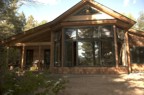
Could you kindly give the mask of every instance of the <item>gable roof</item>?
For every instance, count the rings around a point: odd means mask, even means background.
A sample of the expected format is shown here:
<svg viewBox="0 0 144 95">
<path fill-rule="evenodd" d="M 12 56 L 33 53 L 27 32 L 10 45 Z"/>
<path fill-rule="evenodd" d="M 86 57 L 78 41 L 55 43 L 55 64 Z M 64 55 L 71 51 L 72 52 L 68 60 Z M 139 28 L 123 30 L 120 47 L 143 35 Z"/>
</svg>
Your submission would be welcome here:
<svg viewBox="0 0 144 95">
<path fill-rule="evenodd" d="M 129 41 L 129 45 L 132 46 L 137 46 L 141 47 L 142 46 L 143 48 L 144 44 L 144 31 L 137 30 L 133 29 L 129 29 L 128 31 Z"/>
<path fill-rule="evenodd" d="M 33 35 L 34 33 L 37 34 L 35 33 L 45 32 L 49 32 L 53 30 L 51 29 L 55 29 L 61 27 L 60 23 L 66 18 L 73 13 L 78 9 L 82 7 L 87 4 L 88 4 L 93 7 L 113 17 L 117 19 L 122 22 L 126 23 L 129 26 L 126 28 L 129 28 L 133 26 L 136 22 L 119 13 L 99 3 L 92 0 L 82 0 L 75 5 L 62 14 L 58 17 L 52 21 L 43 25 L 41 25 L 39 26 L 24 32 L 16 35 L 12 37 L 11 37 L 6 41 L 4 42 L 5 44 L 10 43 L 14 41 L 15 42 L 22 38 L 23 38 Z"/>
</svg>

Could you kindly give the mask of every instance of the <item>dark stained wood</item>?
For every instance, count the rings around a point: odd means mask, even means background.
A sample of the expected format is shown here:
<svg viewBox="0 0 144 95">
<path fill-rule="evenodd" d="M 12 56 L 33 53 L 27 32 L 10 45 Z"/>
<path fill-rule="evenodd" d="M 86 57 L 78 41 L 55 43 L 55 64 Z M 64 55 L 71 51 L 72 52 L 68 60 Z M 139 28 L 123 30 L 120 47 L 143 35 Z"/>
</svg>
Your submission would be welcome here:
<svg viewBox="0 0 144 95">
<path fill-rule="evenodd" d="M 142 31 L 131 29 L 129 29 L 128 34 L 129 39 L 129 43 L 130 47 L 135 46 L 139 47 L 143 47 L 144 45 L 144 32 Z"/>
<path fill-rule="evenodd" d="M 21 59 L 21 69 L 22 71 L 24 67 L 24 63 L 25 53 L 25 46 L 22 46 Z"/>
<path fill-rule="evenodd" d="M 8 66 L 9 62 L 9 47 L 7 45 L 6 50 L 7 48 L 6 57 L 6 62 L 7 66 L 6 67 Z"/>
<path fill-rule="evenodd" d="M 62 65 L 63 68 L 64 66 L 64 56 L 65 52 L 64 45 L 64 28 L 62 31 L 62 61 L 61 59 L 62 63 L 61 65 Z"/>
<path fill-rule="evenodd" d="M 129 44 L 128 32 L 126 32 L 125 35 L 126 47 L 127 58 L 128 68 L 128 73 L 131 73 L 132 72 L 131 65 L 130 53 Z"/>
<path fill-rule="evenodd" d="M 41 70 L 41 59 L 42 61 L 41 56 L 41 46 L 38 46 L 39 50 L 38 48 L 38 58 L 39 60 L 38 65 L 38 69 Z"/>
<path fill-rule="evenodd" d="M 38 35 L 42 33 L 47 32 L 51 29 L 49 28 L 47 28 L 47 29 L 39 31 L 36 32 L 31 34 L 32 33 L 28 34 L 24 34 L 19 36 L 21 37 L 17 36 L 19 37 L 11 37 L 15 39 L 13 39 L 5 43 L 8 45 L 12 45 L 17 42 L 21 42 L 22 41 L 30 38 L 34 36 Z"/>
<path fill-rule="evenodd" d="M 129 30 L 127 29 L 131 28 L 131 25 L 128 23 L 122 22 L 124 21 L 117 20 L 116 25 L 124 29 Z"/>
<path fill-rule="evenodd" d="M 117 39 L 116 26 L 114 24 L 113 28 L 114 32 L 114 41 L 115 53 L 116 66 L 117 69 L 119 67 L 118 63 L 119 64 L 118 52 Z"/>
<path fill-rule="evenodd" d="M 91 25 L 105 24 L 115 24 L 116 22 L 116 20 L 98 20 L 94 21 L 83 21 L 69 22 L 62 22 L 61 25 L 64 26 L 78 26 Z"/>
<path fill-rule="evenodd" d="M 13 46 L 39 46 L 39 45 L 43 46 L 47 45 L 51 45 L 51 42 L 32 42 L 34 43 L 30 42 L 28 43 L 17 43 Z"/>
</svg>

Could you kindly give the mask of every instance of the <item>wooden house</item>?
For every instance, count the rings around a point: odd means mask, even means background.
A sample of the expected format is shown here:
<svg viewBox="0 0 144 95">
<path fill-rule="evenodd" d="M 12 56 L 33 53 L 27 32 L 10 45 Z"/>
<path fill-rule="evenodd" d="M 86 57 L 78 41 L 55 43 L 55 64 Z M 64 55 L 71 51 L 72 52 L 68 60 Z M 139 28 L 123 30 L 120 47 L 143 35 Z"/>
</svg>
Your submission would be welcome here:
<svg viewBox="0 0 144 95">
<path fill-rule="evenodd" d="M 144 39 L 144 33 L 140 33 L 134 32 L 137 30 L 129 30 L 136 22 L 113 10 L 99 3 L 92 0 L 81 0 L 81 1 L 52 21 L 16 35 L 10 38 L 6 41 L 2 43 L 4 45 L 8 47 L 12 47 L 19 48 L 21 52 L 21 60 L 20 64 L 22 69 L 31 67 L 33 63 L 37 61 L 38 68 L 41 69 L 45 68 L 50 70 L 51 72 L 56 73 L 80 74 L 86 74 L 107 73 L 124 73 L 131 72 L 138 69 L 143 70 L 143 67 L 144 59 L 141 60 L 142 55 L 144 58 L 144 47 L 143 49 L 144 42 L 140 39 Z M 139 56 L 137 56 L 137 59 L 134 59 L 136 55 L 135 54 L 137 50 L 142 54 Z M 139 39 L 138 43 L 135 39 Z M 137 64 L 138 61 L 142 64 Z"/>
</svg>

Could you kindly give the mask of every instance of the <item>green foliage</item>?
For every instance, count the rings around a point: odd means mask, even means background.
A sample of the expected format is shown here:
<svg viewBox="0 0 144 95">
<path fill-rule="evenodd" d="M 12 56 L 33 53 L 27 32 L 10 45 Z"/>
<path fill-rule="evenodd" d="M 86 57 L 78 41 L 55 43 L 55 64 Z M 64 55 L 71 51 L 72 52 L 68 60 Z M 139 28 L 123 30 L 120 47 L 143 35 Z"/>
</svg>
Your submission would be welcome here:
<svg viewBox="0 0 144 95">
<path fill-rule="evenodd" d="M 47 23 L 47 20 L 43 20 L 37 25 L 42 25 Z"/>
<path fill-rule="evenodd" d="M 63 85 L 67 82 L 62 78 L 53 76 L 46 72 L 29 72 L 29 71 L 24 73 L 22 72 L 17 72 L 17 73 L 14 71 L 13 71 L 6 73 L 4 78 L 3 76 L 3 80 L 4 80 L 2 84 L 2 95 L 57 95 L 59 91 L 65 88 L 65 85 Z"/>
<path fill-rule="evenodd" d="M 144 12 L 140 12 L 140 14 L 137 20 L 137 27 L 139 30 L 143 30 L 144 32 Z"/>
<path fill-rule="evenodd" d="M 30 15 L 27 20 L 26 23 L 25 27 L 24 28 L 25 31 L 33 28 L 37 26 L 38 24 L 38 23 L 34 18 L 32 15 Z"/>
<path fill-rule="evenodd" d="M 21 13 L 21 14 L 17 12 L 17 8 L 18 9 L 20 5 L 18 5 L 18 1 L 20 0 L 2 0 L 1 2 L 0 0 L 0 5 L 2 5 L 0 8 L 0 39 L 2 40 L 18 33 L 22 32 L 23 28 L 25 24 L 25 17 L 23 13 Z"/>
</svg>

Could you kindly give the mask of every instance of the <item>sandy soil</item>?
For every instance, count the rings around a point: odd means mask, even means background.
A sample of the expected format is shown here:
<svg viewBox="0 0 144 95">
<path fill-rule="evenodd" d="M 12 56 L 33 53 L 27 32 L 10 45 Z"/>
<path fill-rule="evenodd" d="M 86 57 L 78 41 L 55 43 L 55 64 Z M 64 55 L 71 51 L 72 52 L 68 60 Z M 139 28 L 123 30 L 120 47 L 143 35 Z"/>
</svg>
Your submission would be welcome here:
<svg viewBox="0 0 144 95">
<path fill-rule="evenodd" d="M 67 77 L 69 81 L 65 90 L 60 93 L 59 95 L 144 95 L 144 73 L 137 73 L 133 74 L 135 73 L 131 74 L 113 75 L 65 75 L 65 77 Z"/>
</svg>

